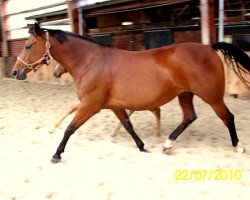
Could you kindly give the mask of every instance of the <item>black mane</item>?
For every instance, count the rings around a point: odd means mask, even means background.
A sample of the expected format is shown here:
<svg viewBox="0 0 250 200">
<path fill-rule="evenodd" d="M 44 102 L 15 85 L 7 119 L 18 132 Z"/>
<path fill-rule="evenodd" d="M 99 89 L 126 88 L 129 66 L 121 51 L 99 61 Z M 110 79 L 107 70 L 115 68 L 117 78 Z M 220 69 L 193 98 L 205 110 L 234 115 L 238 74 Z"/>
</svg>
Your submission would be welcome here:
<svg viewBox="0 0 250 200">
<path fill-rule="evenodd" d="M 103 44 L 99 42 L 94 40 L 87 35 L 83 35 L 73 34 L 75 33 L 59 30 L 45 29 L 41 29 L 44 31 L 48 31 L 50 35 L 56 38 L 58 42 L 62 44 L 68 41 L 68 38 L 65 36 L 69 36 L 77 38 L 84 40 L 85 40 L 98 44 L 102 46 L 106 46 L 111 47 L 110 45 Z"/>
</svg>

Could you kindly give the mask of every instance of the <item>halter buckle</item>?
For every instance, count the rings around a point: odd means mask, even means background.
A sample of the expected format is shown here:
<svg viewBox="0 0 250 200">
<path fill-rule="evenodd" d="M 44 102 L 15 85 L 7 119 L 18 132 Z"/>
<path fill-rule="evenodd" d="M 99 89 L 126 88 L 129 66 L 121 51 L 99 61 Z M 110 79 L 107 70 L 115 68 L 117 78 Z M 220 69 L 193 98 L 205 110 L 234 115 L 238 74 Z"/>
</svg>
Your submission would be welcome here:
<svg viewBox="0 0 250 200">
<path fill-rule="evenodd" d="M 51 45 L 49 41 L 46 41 L 46 47 L 48 50 L 51 46 Z"/>
<path fill-rule="evenodd" d="M 32 69 L 33 71 L 33 64 L 29 64 L 27 63 L 26 65 L 28 69 Z"/>
</svg>

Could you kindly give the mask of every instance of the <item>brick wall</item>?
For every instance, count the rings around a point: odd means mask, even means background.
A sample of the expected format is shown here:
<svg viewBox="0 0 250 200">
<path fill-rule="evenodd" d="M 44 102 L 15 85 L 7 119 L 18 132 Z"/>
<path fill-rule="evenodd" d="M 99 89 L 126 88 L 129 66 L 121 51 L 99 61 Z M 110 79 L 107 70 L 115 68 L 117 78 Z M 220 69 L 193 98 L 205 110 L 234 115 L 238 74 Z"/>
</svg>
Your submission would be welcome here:
<svg viewBox="0 0 250 200">
<path fill-rule="evenodd" d="M 199 30 L 194 31 L 194 30 L 192 31 L 182 31 L 174 32 L 173 37 L 174 39 L 173 43 L 192 42 L 202 43 L 201 42 L 201 31 Z"/>
<path fill-rule="evenodd" d="M 8 40 L 8 44 L 9 56 L 12 57 L 17 57 L 17 56 L 21 51 L 22 50 L 27 39 L 26 38 L 24 39 L 18 39 L 12 40 Z"/>
</svg>

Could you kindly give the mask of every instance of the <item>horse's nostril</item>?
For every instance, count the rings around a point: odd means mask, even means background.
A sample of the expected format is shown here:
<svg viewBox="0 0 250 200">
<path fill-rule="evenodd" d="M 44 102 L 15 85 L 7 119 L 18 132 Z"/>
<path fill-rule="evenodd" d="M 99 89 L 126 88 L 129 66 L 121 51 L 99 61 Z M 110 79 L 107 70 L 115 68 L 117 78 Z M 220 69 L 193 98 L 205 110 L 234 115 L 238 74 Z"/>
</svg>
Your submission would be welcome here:
<svg viewBox="0 0 250 200">
<path fill-rule="evenodd" d="M 17 71 L 15 70 L 13 70 L 12 73 L 13 76 L 17 75 Z"/>
</svg>

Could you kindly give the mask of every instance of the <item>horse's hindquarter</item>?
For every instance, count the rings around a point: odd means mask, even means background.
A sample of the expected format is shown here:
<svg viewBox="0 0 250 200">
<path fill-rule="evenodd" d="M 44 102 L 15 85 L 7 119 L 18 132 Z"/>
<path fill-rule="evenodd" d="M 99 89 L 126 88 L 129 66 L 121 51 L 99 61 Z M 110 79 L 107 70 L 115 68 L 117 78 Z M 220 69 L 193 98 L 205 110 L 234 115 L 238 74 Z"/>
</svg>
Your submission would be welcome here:
<svg viewBox="0 0 250 200">
<path fill-rule="evenodd" d="M 170 68 L 176 81 L 178 81 L 179 86 L 183 88 L 186 91 L 193 93 L 201 98 L 206 101 L 216 101 L 223 98 L 225 86 L 225 81 L 224 70 L 222 62 L 216 52 L 210 47 L 212 46 L 195 43 L 183 43 L 175 46 L 175 52 L 169 61 Z"/>
<path fill-rule="evenodd" d="M 209 98 L 213 99 L 222 98 L 224 94 L 225 85 L 225 81 L 224 70 L 222 62 L 216 52 L 209 45 L 205 45 L 193 43 L 185 43 L 179 45 L 176 50 L 177 59 L 179 63 L 179 69 L 182 69 L 183 77 L 186 81 L 185 85 L 188 90 L 198 96 L 199 96 L 205 100 Z"/>
</svg>

